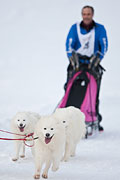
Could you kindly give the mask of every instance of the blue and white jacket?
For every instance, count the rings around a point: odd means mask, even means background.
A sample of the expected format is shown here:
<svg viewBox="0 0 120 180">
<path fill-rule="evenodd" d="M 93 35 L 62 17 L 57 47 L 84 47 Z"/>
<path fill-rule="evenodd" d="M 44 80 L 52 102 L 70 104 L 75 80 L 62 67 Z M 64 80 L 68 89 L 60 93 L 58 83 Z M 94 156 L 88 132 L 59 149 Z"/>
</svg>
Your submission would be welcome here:
<svg viewBox="0 0 120 180">
<path fill-rule="evenodd" d="M 82 55 L 85 56 L 91 57 L 92 55 L 97 53 L 99 51 L 101 53 L 100 58 L 101 59 L 103 58 L 108 48 L 108 41 L 106 31 L 103 25 L 99 24 L 95 22 L 94 23 L 94 27 L 89 31 L 87 31 L 84 27 L 79 24 L 81 23 L 77 23 L 73 25 L 72 26 L 68 34 L 66 42 L 66 50 L 68 58 L 72 56 L 72 53 L 73 51 Z"/>
</svg>

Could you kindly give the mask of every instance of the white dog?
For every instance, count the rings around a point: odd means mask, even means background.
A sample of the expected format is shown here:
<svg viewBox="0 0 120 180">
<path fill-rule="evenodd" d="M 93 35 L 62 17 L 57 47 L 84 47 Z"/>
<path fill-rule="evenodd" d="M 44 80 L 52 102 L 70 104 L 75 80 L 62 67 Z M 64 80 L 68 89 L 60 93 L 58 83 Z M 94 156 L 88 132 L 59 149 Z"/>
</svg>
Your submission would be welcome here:
<svg viewBox="0 0 120 180">
<path fill-rule="evenodd" d="M 71 156 L 75 156 L 76 147 L 81 138 L 85 137 L 86 131 L 85 119 L 85 115 L 79 110 L 81 109 L 76 108 L 71 106 L 71 107 L 64 108 L 60 108 L 56 109 L 56 110 L 54 114 L 55 118 L 62 122 L 63 123 L 66 129 L 66 142 L 65 153 L 63 159 L 64 161 L 68 161 L 69 157 Z"/>
<path fill-rule="evenodd" d="M 16 134 L 20 134 L 21 136 L 18 135 L 14 135 L 14 138 L 17 139 L 22 139 L 25 137 L 21 135 L 27 135 L 34 132 L 34 129 L 35 125 L 40 118 L 40 115 L 36 113 L 28 112 L 18 112 L 13 118 L 11 122 L 11 128 L 12 132 Z M 23 142 L 24 141 L 18 140 L 16 140 L 15 143 L 15 154 L 13 158 L 12 159 L 13 161 L 17 161 L 19 158 L 20 149 L 22 151 L 21 156 L 21 158 L 24 158 L 25 156 L 25 146 Z"/>
<path fill-rule="evenodd" d="M 48 171 L 52 163 L 52 170 L 55 171 L 59 168 L 59 165 L 63 155 L 65 147 L 65 129 L 63 125 L 56 120 L 53 116 L 54 115 L 49 115 L 51 116 L 46 116 L 41 118 L 39 122 L 37 124 L 35 130 L 35 137 L 39 137 L 37 138 L 39 139 L 35 140 L 35 147 L 34 145 L 35 151 L 35 173 L 34 177 L 35 179 L 39 179 L 40 178 L 40 174 L 43 164 L 44 163 L 45 163 L 45 167 L 43 171 L 42 177 L 45 178 L 49 177 L 48 176 Z"/>
</svg>

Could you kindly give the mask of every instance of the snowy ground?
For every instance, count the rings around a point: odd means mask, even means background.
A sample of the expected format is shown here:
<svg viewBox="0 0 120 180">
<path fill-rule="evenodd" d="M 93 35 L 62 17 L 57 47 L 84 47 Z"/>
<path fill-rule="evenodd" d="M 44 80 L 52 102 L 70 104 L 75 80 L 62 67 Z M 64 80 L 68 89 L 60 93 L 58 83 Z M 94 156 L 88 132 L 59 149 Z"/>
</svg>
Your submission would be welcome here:
<svg viewBox="0 0 120 180">
<path fill-rule="evenodd" d="M 104 102 L 103 109 L 104 119 L 103 123 L 105 130 L 105 132 L 101 134 L 97 134 L 91 138 L 82 140 L 79 144 L 77 148 L 76 156 L 73 158 L 71 158 L 69 162 L 61 162 L 60 169 L 56 172 L 49 171 L 49 179 L 59 180 L 63 179 L 64 180 L 74 180 L 72 179 L 80 180 L 78 179 L 86 180 L 91 179 L 96 180 L 107 180 L 105 179 L 114 180 L 118 180 L 120 177 L 120 154 L 119 150 L 120 146 L 120 142 L 119 138 L 120 136 L 120 132 L 119 127 L 120 123 L 118 118 L 120 114 L 119 111 L 119 99 L 115 99 L 111 98 L 112 99 L 108 99 Z M 6 179 L 13 180 L 32 180 L 34 173 L 34 164 L 30 149 L 27 147 L 25 159 L 19 159 L 18 162 L 12 162 L 11 158 L 13 154 L 13 142 L 9 141 L 10 142 L 1 141 L 0 150 L 0 180 Z M 3 125 L 2 123 L 2 128 L 9 130 L 10 119 L 3 120 L 7 124 Z M 114 105 L 109 106 L 110 102 Z M 108 112 L 108 105 L 110 110 Z M 112 110 L 114 106 L 115 110 Z"/>
<path fill-rule="evenodd" d="M 66 70 L 68 62 L 65 52 L 65 47 L 64 47 L 66 36 L 71 25 L 77 21 L 81 21 L 80 11 L 83 6 L 87 4 L 91 5 L 95 7 L 95 20 L 105 25 L 108 33 L 109 41 L 109 51 L 101 64 L 108 70 L 104 75 L 101 92 L 101 111 L 103 115 L 103 125 L 105 129 L 104 133 L 97 135 L 86 140 L 85 139 L 80 142 L 77 148 L 76 156 L 66 163 L 61 163 L 60 168 L 56 173 L 49 171 L 49 179 L 58 180 L 90 180 L 107 180 L 105 179 L 116 180 L 120 179 L 120 124 L 119 116 L 120 118 L 120 86 L 119 79 L 120 73 L 119 69 L 120 65 L 119 56 L 119 40 L 118 35 L 120 31 L 120 27 L 119 18 L 120 14 L 119 10 L 120 4 L 119 0 L 113 2 L 109 0 L 102 0 L 99 2 L 95 0 L 90 1 L 88 0 L 63 0 L 59 1 L 53 0 L 46 0 L 42 1 L 38 0 L 0 0 L 0 129 L 10 130 L 10 120 L 16 112 L 25 110 L 46 114 L 51 113 L 64 93 L 63 89 L 63 85 L 66 79 Z M 27 147 L 25 159 L 21 159 L 17 162 L 12 162 L 11 158 L 13 154 L 13 142 L 9 141 L 0 141 L 0 180 L 32 180 L 34 173 L 34 165 L 32 156 L 29 148 Z M 0 137 L 12 136 L 0 133 Z"/>
</svg>

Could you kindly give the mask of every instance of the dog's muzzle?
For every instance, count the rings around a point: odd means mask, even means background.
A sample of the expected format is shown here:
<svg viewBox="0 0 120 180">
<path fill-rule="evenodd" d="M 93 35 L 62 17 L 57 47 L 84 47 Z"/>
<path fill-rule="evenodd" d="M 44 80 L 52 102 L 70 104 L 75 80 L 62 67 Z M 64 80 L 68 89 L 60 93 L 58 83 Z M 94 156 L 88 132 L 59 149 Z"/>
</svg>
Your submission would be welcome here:
<svg viewBox="0 0 120 180">
<path fill-rule="evenodd" d="M 48 144 L 51 140 L 54 135 L 51 136 L 51 138 L 49 133 L 46 133 L 45 138 L 45 143 Z"/>
<path fill-rule="evenodd" d="M 24 132 L 24 129 L 26 125 L 21 124 L 18 126 L 20 130 L 20 132 Z"/>
</svg>

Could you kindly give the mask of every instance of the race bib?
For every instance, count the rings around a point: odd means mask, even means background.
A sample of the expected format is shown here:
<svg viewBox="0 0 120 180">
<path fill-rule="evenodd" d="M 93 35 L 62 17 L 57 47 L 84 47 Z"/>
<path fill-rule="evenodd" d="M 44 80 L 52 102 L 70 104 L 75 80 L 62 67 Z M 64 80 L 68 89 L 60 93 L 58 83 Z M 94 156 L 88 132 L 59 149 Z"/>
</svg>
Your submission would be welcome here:
<svg viewBox="0 0 120 180">
<path fill-rule="evenodd" d="M 91 57 L 94 53 L 94 49 L 95 35 L 95 29 L 93 28 L 89 33 L 85 34 L 81 34 L 80 30 L 80 26 L 78 22 L 77 24 L 77 32 L 78 36 L 81 46 L 77 51 L 77 53 L 82 54 L 80 55 L 85 55 L 89 57 Z"/>
</svg>

